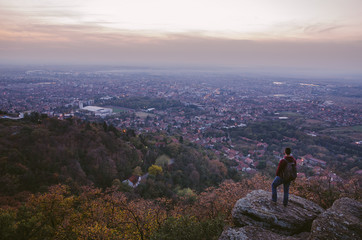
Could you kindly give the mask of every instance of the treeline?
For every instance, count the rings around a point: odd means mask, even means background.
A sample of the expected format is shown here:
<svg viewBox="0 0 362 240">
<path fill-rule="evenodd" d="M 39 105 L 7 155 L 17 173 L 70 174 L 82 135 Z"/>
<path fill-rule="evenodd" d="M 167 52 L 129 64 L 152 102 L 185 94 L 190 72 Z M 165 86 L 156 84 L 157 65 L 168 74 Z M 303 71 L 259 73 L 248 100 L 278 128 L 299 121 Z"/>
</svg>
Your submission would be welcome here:
<svg viewBox="0 0 362 240">
<path fill-rule="evenodd" d="M 36 192 L 45 192 L 49 186 L 60 183 L 65 184 L 76 190 L 84 186 L 94 185 L 95 187 L 106 188 L 116 184 L 124 190 L 146 198 L 172 197 L 188 188 L 193 190 L 200 191 L 208 187 L 217 185 L 225 179 L 238 177 L 235 171 L 231 169 L 227 162 L 218 159 L 210 152 L 174 137 L 169 137 L 160 133 L 153 135 L 136 135 L 132 129 L 126 129 L 118 130 L 112 125 L 84 122 L 77 119 L 68 119 L 63 121 L 52 118 L 46 118 L 38 114 L 31 114 L 21 121 L 5 120 L 0 120 L 0 196 L 15 196 L 25 191 Z M 135 190 L 121 183 L 133 175 L 144 176 L 139 186 Z M 162 161 L 161 156 L 168 160 Z"/>
</svg>

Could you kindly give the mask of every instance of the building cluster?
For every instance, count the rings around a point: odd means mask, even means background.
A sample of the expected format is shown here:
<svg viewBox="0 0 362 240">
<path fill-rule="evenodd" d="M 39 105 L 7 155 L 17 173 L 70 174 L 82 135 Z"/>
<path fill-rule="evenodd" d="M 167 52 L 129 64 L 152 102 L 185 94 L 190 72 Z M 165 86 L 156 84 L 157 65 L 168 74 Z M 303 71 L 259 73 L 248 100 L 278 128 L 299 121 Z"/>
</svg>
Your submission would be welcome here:
<svg viewBox="0 0 362 240">
<path fill-rule="evenodd" d="M 265 120 L 288 121 L 296 117 L 301 117 L 326 127 L 352 126 L 361 124 L 361 109 L 356 105 L 330 101 L 330 93 L 336 86 L 310 84 L 296 79 L 283 81 L 277 78 L 261 78 L 236 74 L 212 74 L 199 72 L 195 73 L 181 74 L 169 72 L 129 72 L 125 71 L 117 72 L 71 72 L 35 71 L 2 73 L 0 81 L 0 109 L 9 113 L 18 114 L 27 111 L 34 111 L 61 118 L 73 116 L 93 121 L 102 120 L 120 129 L 134 128 L 138 133 L 162 131 L 182 136 L 184 139 L 211 149 L 217 154 L 236 162 L 238 170 L 242 171 L 253 172 L 258 165 L 258 161 L 253 160 L 252 156 L 259 158 L 263 156 L 268 145 L 260 141 L 255 141 L 248 139 L 242 139 L 247 143 L 256 147 L 252 150 L 247 153 L 243 153 L 234 148 L 227 130 L 233 128 L 243 127 L 252 122 Z M 180 103 L 176 106 L 160 108 L 149 106 L 136 109 L 113 105 L 118 100 L 126 100 L 134 97 L 148 97 L 162 101 L 167 100 L 173 100 Z M 325 162 L 306 155 L 300 160 L 304 164 L 313 167 L 313 171 L 318 172 L 318 168 L 325 168 Z M 308 131 L 307 135 L 316 136 L 315 132 Z"/>
</svg>

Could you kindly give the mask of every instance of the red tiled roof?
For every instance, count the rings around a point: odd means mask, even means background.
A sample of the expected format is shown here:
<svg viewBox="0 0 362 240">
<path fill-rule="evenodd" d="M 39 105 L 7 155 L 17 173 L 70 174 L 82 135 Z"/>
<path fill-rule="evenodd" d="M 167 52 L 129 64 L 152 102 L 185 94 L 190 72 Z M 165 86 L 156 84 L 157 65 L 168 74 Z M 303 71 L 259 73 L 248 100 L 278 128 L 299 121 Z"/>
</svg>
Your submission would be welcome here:
<svg viewBox="0 0 362 240">
<path fill-rule="evenodd" d="M 139 181 L 138 180 L 139 177 L 135 175 L 132 175 L 128 180 L 132 182 L 134 184 L 135 184 Z"/>
</svg>

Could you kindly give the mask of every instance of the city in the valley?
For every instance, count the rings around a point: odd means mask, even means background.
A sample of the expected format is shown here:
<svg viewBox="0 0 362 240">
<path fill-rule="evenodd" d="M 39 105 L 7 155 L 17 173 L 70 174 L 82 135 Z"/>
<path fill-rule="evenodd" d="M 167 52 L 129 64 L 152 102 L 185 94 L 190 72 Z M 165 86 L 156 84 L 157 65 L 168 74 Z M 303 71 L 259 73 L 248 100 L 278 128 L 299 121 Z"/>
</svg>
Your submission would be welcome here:
<svg viewBox="0 0 362 240">
<path fill-rule="evenodd" d="M 137 68 L 124 67 L 104 70 L 99 66 L 96 70 L 83 68 L 76 70 L 52 67 L 25 68 L 2 67 L 0 77 L 0 100 L 1 118 L 8 118 L 18 120 L 36 113 L 63 120 L 74 118 L 89 122 L 100 122 L 114 127 L 120 131 L 133 131 L 137 134 L 161 134 L 172 137 L 175 142 L 188 142 L 212 151 L 219 157 L 228 160 L 239 173 L 274 172 L 274 166 L 282 156 L 284 146 L 292 146 L 299 168 L 299 178 L 327 178 L 334 182 L 343 181 L 343 176 L 362 175 L 361 164 L 362 130 L 362 90 L 361 81 L 351 78 L 336 77 L 330 78 L 317 78 L 297 76 L 279 76 L 275 74 L 258 74 L 216 70 L 197 70 Z M 162 147 L 169 143 L 160 137 L 156 146 Z"/>
</svg>

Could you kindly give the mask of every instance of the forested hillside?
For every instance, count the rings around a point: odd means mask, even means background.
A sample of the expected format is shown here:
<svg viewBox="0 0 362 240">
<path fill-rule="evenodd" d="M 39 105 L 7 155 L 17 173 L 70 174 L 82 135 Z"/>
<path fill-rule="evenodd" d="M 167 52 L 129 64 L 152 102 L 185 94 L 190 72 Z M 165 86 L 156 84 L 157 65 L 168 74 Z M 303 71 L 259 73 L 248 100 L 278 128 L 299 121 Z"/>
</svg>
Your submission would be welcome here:
<svg viewBox="0 0 362 240">
<path fill-rule="evenodd" d="M 117 129 L 106 124 L 84 122 L 76 119 L 59 120 L 32 113 L 23 120 L 0 120 L 0 239 L 7 239 L 217 239 L 225 227 L 233 225 L 231 211 L 236 201 L 251 191 L 257 189 L 270 190 L 271 178 L 260 174 L 250 175 L 237 173 L 226 161 L 207 150 L 183 140 L 181 137 L 171 137 L 158 133 L 137 135 L 131 129 Z M 311 179 L 299 178 L 291 185 L 291 193 L 313 201 L 326 209 L 330 207 L 335 200 L 345 196 L 361 201 L 361 177 L 355 176 L 342 182 L 332 182 L 327 178 L 319 178 Z M 135 189 L 122 182 L 132 176 L 143 176 L 140 184 Z"/>
<path fill-rule="evenodd" d="M 70 119 L 63 121 L 50 118 L 33 117 L 23 121 L 1 120 L 0 125 L 0 163 L 1 167 L 0 186 L 1 195 L 11 196 L 23 191 L 38 192 L 46 191 L 49 186 L 60 183 L 69 185 L 75 190 L 85 185 L 105 188 L 114 185 L 127 188 L 124 184 L 119 184 L 133 175 L 144 176 L 141 184 L 136 190 L 142 197 L 151 198 L 165 196 L 171 197 L 179 191 L 185 188 L 190 188 L 198 191 L 217 184 L 223 180 L 230 177 L 230 169 L 209 152 L 188 143 L 181 143 L 176 137 L 168 137 L 161 134 L 145 135 L 136 135 L 133 130 L 119 130 L 106 124 L 86 123 L 79 120 Z"/>
</svg>

